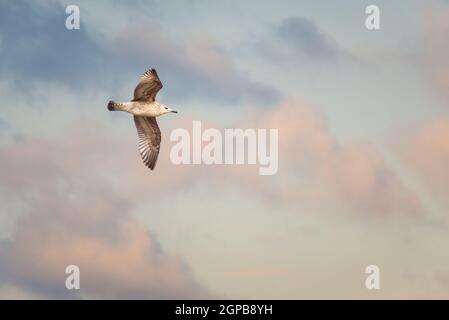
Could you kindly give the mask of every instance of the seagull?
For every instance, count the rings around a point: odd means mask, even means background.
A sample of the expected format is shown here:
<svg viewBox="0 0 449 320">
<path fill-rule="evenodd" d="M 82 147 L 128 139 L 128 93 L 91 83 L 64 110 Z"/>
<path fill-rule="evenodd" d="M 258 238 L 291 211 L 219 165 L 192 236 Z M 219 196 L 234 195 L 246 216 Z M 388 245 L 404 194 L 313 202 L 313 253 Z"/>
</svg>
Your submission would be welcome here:
<svg viewBox="0 0 449 320">
<path fill-rule="evenodd" d="M 107 107 L 109 111 L 122 111 L 130 113 L 134 116 L 134 122 L 137 129 L 139 140 L 139 151 L 144 163 L 149 169 L 154 170 L 157 160 L 160 148 L 161 138 L 161 133 L 156 120 L 157 117 L 167 113 L 176 113 L 178 112 L 160 103 L 155 100 L 156 95 L 163 86 L 155 69 L 150 69 L 142 75 L 134 91 L 134 98 L 129 102 L 119 102 L 109 101 Z"/>
</svg>

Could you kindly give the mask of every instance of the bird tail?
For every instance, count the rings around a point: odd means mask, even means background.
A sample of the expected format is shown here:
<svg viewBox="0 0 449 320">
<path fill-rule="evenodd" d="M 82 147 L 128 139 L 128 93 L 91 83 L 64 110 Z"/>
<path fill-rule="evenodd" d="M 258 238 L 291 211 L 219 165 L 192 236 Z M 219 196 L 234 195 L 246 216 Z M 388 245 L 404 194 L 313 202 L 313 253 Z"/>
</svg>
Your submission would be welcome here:
<svg viewBox="0 0 449 320">
<path fill-rule="evenodd" d="M 107 106 L 108 110 L 111 111 L 117 111 L 121 109 L 119 108 L 120 104 L 113 101 L 109 101 L 109 102 Z"/>
</svg>

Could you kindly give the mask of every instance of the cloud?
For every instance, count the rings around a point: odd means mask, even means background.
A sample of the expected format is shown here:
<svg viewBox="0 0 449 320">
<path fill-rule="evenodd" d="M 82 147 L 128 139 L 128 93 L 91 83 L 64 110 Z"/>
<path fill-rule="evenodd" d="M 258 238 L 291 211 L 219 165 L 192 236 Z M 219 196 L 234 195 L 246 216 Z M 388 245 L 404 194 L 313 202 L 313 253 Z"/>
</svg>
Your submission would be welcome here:
<svg viewBox="0 0 449 320">
<path fill-rule="evenodd" d="M 449 55 L 449 40 L 447 36 L 449 32 L 449 7 L 435 3 L 432 3 L 427 12 L 426 12 L 423 37 L 424 44 L 422 48 L 423 54 L 423 63 L 428 76 L 435 91 L 444 101 L 449 102 L 449 62 L 447 58 Z"/>
<path fill-rule="evenodd" d="M 32 84 L 32 80 L 61 83 L 74 89 L 106 88 L 111 91 L 123 86 L 132 78 L 137 83 L 139 77 L 150 67 L 156 68 L 165 84 L 170 89 L 169 94 L 177 101 L 188 99 L 204 99 L 230 104 L 245 102 L 269 105 L 277 101 L 280 94 L 273 88 L 253 80 L 246 74 L 237 69 L 230 56 L 216 40 L 208 35 L 195 36 L 191 34 L 183 34 L 181 39 L 177 39 L 161 28 L 157 22 L 152 20 L 145 24 L 124 27 L 116 34 L 109 30 L 108 37 L 94 36 L 95 32 L 83 19 L 80 30 L 67 30 L 65 26 L 65 8 L 61 3 L 51 2 L 44 5 L 19 0 L 12 2 L 0 2 L 0 33 L 1 45 L 9 49 L 0 51 L 0 66 L 3 70 L 2 76 L 13 81 L 26 92 Z M 82 14 L 84 7 L 90 5 L 86 2 L 80 9 Z M 113 6 L 116 11 L 121 9 Z"/>
<path fill-rule="evenodd" d="M 138 61 L 152 61 L 158 68 L 159 72 L 168 88 L 175 88 L 174 96 L 179 99 L 198 96 L 206 97 L 226 103 L 249 102 L 256 103 L 260 105 L 269 105 L 276 102 L 279 97 L 278 92 L 273 88 L 253 80 L 247 75 L 238 71 L 231 58 L 224 48 L 211 36 L 207 34 L 196 35 L 184 34 L 182 40 L 177 40 L 156 24 L 141 24 L 128 27 L 121 31 L 117 37 L 114 45 L 123 55 L 132 57 Z"/>
<path fill-rule="evenodd" d="M 288 100 L 252 119 L 243 120 L 238 127 L 279 128 L 279 173 L 274 176 L 259 176 L 256 166 L 215 166 L 211 168 L 172 165 L 168 157 L 170 145 L 168 141 L 163 144 L 157 170 L 151 173 L 142 165 L 135 144 L 108 127 L 95 122 L 76 123 L 54 138 L 26 138 L 0 148 L 0 186 L 8 191 L 9 201 L 22 203 L 21 215 L 12 234 L 0 247 L 0 279 L 3 284 L 31 295 L 71 298 L 207 298 L 213 295 L 197 281 L 193 272 L 182 258 L 164 252 L 153 234 L 144 228 L 130 213 L 136 208 L 166 198 L 174 197 L 196 183 L 221 190 L 228 188 L 248 190 L 252 196 L 261 197 L 278 208 L 306 208 L 335 214 L 350 213 L 365 217 L 401 214 L 414 214 L 420 211 L 419 202 L 388 166 L 379 152 L 368 143 L 342 144 L 327 130 L 325 118 L 320 112 L 298 100 Z M 68 292 L 64 286 L 65 268 L 70 263 L 81 267 L 81 293 Z M 174 126 L 190 129 L 191 121 L 180 120 Z M 218 127 L 205 123 L 204 127 Z M 268 271 L 262 268 L 261 275 Z"/>
<path fill-rule="evenodd" d="M 284 20 L 279 26 L 277 30 L 277 34 L 280 39 L 286 43 L 291 44 L 291 48 L 298 53 L 305 54 L 308 58 L 327 59 L 335 59 L 340 54 L 338 46 L 332 38 L 322 33 L 312 21 L 302 17 L 292 17 Z"/>
<path fill-rule="evenodd" d="M 104 219 L 92 219 L 90 223 L 99 225 L 96 230 L 82 229 L 73 229 L 70 219 L 65 220 L 53 215 L 46 215 L 41 210 L 20 224 L 14 236 L 14 240 L 2 254 L 2 274 L 7 280 L 32 291 L 43 292 L 49 297 L 57 298 L 77 296 L 78 292 L 68 292 L 65 287 L 65 267 L 74 264 L 80 267 L 81 283 L 80 298 L 141 298 L 152 299 L 185 298 L 204 298 L 210 295 L 197 283 L 187 265 L 181 258 L 164 253 L 152 235 L 140 224 L 134 221 L 113 222 L 109 223 Z M 101 204 L 95 198 L 96 202 L 95 207 L 102 205 L 110 213 L 114 208 Z M 84 207 L 71 213 L 79 215 L 87 214 Z M 107 233 L 101 231 L 107 228 Z M 60 210 L 64 208 L 52 207 Z M 50 208 L 39 208 L 45 210 Z"/>
<path fill-rule="evenodd" d="M 277 26 L 274 29 L 269 36 L 257 44 L 257 49 L 268 58 L 278 61 L 283 61 L 300 63 L 311 62 L 336 62 L 351 57 L 346 51 L 342 49 L 335 39 L 321 31 L 317 25 L 312 21 L 303 17 L 290 17 L 285 19 Z"/>
<path fill-rule="evenodd" d="M 98 125 L 88 124 L 77 124 L 77 128 L 54 140 L 33 138 L 10 146 L 0 148 L 0 185 L 25 205 L 22 214 L 11 237 L 3 242 L 0 248 L 0 281 L 12 287 L 49 297 L 116 298 L 205 298 L 212 296 L 196 279 L 192 271 L 182 258 L 165 253 L 153 235 L 129 213 L 137 206 L 155 199 L 166 187 L 173 191 L 183 180 L 182 168 L 165 171 L 162 165 L 159 171 L 164 171 L 164 183 L 156 175 L 150 176 L 142 165 L 140 169 L 121 155 L 126 148 L 124 141 L 117 137 L 99 135 Z M 79 265 L 81 272 L 81 290 L 77 292 L 65 290 L 65 267 L 71 264 Z"/>
<path fill-rule="evenodd" d="M 406 137 L 402 137 L 398 147 L 398 152 L 404 165 L 414 170 L 420 180 L 435 194 L 444 199 L 448 199 L 449 193 L 449 119 L 442 118 L 424 124 L 414 132 L 410 134 Z"/>
<path fill-rule="evenodd" d="M 2 77 L 15 79 L 16 84 L 28 90 L 31 80 L 36 79 L 47 81 L 61 81 L 66 84 L 79 88 L 83 87 L 88 83 L 93 70 L 107 70 L 105 60 L 109 56 L 87 33 L 84 28 L 74 31 L 67 30 L 65 26 L 65 8 L 60 4 L 40 4 L 28 1 L 20 0 L 12 2 L 0 1 L 0 35 L 2 46 L 8 49 L 0 51 L 0 66 L 2 70 Z"/>
<path fill-rule="evenodd" d="M 238 181 L 245 181 L 253 188 L 279 202 L 321 210 L 327 212 L 349 212 L 364 216 L 398 214 L 416 215 L 422 209 L 418 199 L 402 182 L 392 168 L 386 163 L 382 154 L 372 145 L 366 142 L 354 143 L 340 143 L 328 130 L 324 116 L 317 110 L 298 100 L 293 99 L 285 101 L 275 108 L 266 112 L 253 122 L 246 123 L 246 127 L 267 128 L 277 128 L 279 132 L 279 170 L 276 176 L 258 176 L 256 166 L 237 166 L 226 173 L 228 182 L 235 183 L 236 176 L 242 176 Z"/>
<path fill-rule="evenodd" d="M 8 125 L 5 121 L 0 118 L 0 132 L 2 132 L 6 127 L 7 129 Z"/>
</svg>

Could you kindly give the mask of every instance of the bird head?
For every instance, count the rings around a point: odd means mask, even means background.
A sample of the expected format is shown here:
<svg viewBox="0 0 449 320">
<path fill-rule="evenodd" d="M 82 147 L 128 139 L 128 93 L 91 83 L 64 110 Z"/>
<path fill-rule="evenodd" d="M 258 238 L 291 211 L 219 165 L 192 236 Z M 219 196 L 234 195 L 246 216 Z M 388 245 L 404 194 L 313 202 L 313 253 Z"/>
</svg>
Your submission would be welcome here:
<svg viewBox="0 0 449 320">
<path fill-rule="evenodd" d="M 178 113 L 177 111 L 165 105 L 161 104 L 160 103 L 160 108 L 161 114 L 172 113 Z"/>
</svg>

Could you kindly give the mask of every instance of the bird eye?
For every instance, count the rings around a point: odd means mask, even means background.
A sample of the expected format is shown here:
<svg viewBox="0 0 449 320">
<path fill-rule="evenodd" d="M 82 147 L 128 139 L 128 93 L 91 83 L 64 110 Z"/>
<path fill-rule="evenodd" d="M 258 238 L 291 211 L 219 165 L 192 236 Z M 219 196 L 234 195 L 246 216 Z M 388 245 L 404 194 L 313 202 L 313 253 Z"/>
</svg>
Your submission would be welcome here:
<svg viewBox="0 0 449 320">
<path fill-rule="evenodd" d="M 168 109 L 166 106 L 165 109 Z"/>
</svg>

